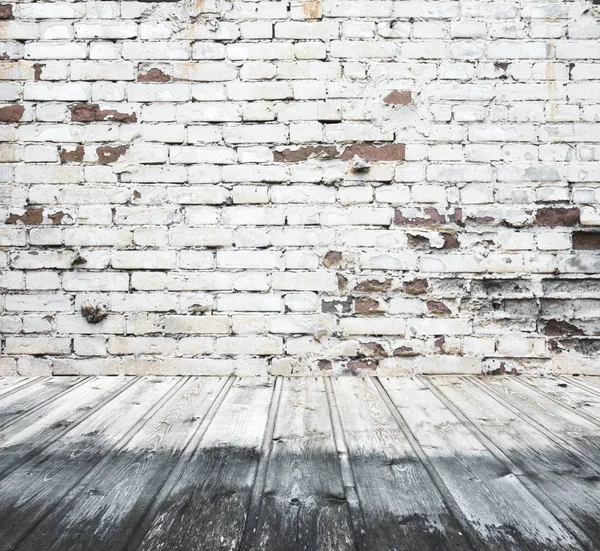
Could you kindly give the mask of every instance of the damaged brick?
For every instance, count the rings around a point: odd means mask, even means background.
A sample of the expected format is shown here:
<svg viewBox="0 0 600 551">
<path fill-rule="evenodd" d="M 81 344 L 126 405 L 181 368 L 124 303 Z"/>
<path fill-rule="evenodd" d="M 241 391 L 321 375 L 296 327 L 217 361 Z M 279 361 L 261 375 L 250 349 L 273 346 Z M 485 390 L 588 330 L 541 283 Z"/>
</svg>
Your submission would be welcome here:
<svg viewBox="0 0 600 551">
<path fill-rule="evenodd" d="M 348 299 L 344 300 L 334 300 L 330 301 L 322 300 L 322 312 L 327 313 L 347 313 L 351 312 L 352 304 L 352 299 Z"/>
<path fill-rule="evenodd" d="M 43 67 L 46 65 L 44 64 L 37 63 L 33 65 L 34 75 L 34 81 L 40 81 L 41 79 Z"/>
<path fill-rule="evenodd" d="M 59 211 L 48 215 L 48 217 L 52 222 L 53 225 L 60 225 L 65 216 L 70 216 L 62 211 Z"/>
<path fill-rule="evenodd" d="M 405 144 L 388 144 L 380 146 L 363 143 L 357 143 L 347 147 L 341 156 L 341 160 L 352 160 L 355 155 L 366 161 L 405 161 Z"/>
<path fill-rule="evenodd" d="M 427 302 L 427 307 L 430 313 L 441 315 L 446 315 L 451 313 L 451 311 L 444 303 L 440 301 L 431 300 Z"/>
<path fill-rule="evenodd" d="M 544 333 L 549 336 L 567 336 L 584 335 L 584 332 L 578 327 L 568 322 L 560 320 L 553 320 L 548 321 L 544 329 Z"/>
<path fill-rule="evenodd" d="M 370 342 L 361 344 L 361 348 L 360 355 L 364 357 L 387 357 L 387 353 L 381 344 L 374 342 Z"/>
<path fill-rule="evenodd" d="M 0 20 L 12 20 L 14 19 L 13 10 L 13 6 L 10 4 L 0 4 Z"/>
<path fill-rule="evenodd" d="M 378 362 L 375 360 L 353 360 L 347 363 L 347 367 L 349 371 L 355 374 L 362 370 L 367 370 L 372 371 L 376 370 L 378 366 Z"/>
<path fill-rule="evenodd" d="M 364 314 L 375 313 L 380 311 L 380 305 L 378 301 L 374 299 L 368 298 L 356 298 L 354 304 L 355 308 L 355 312 L 359 314 Z"/>
<path fill-rule="evenodd" d="M 328 251 L 324 256 L 321 264 L 327 268 L 336 267 L 342 260 L 342 253 L 338 251 Z"/>
<path fill-rule="evenodd" d="M 24 106 L 16 104 L 15 105 L 11 105 L 0 108 L 0 122 L 9 123 L 15 123 L 20 121 L 24 113 Z"/>
<path fill-rule="evenodd" d="M 394 223 L 397 225 L 422 226 L 432 226 L 454 222 L 462 219 L 461 213 L 457 215 L 456 211 L 447 215 L 442 214 L 436 209 L 432 207 L 426 207 L 418 214 L 410 214 L 404 215 L 400 209 L 395 210 Z"/>
<path fill-rule="evenodd" d="M 116 162 L 121 156 L 127 152 L 128 146 L 124 145 L 119 146 L 106 146 L 98 147 L 96 151 L 99 163 L 104 164 L 108 164 Z"/>
<path fill-rule="evenodd" d="M 299 162 L 314 158 L 317 159 L 333 159 L 339 157 L 339 152 L 336 146 L 306 146 L 295 149 L 283 149 L 285 150 L 274 151 L 274 160 L 277 162 Z"/>
<path fill-rule="evenodd" d="M 138 82 L 155 82 L 162 83 L 167 82 L 171 80 L 171 76 L 165 73 L 157 68 L 152 68 L 145 73 L 140 73 L 138 76 Z"/>
<path fill-rule="evenodd" d="M 427 280 L 423 279 L 415 279 L 411 281 L 407 281 L 403 282 L 403 292 L 413 295 L 417 295 L 422 294 L 427 292 L 429 286 Z"/>
<path fill-rule="evenodd" d="M 393 90 L 383 99 L 384 103 L 392 105 L 408 105 L 412 103 L 412 95 L 411 91 L 407 90 Z"/>
<path fill-rule="evenodd" d="M 43 219 L 44 208 L 30 207 L 29 206 L 23 214 L 19 215 L 11 213 L 6 220 L 6 224 L 16 224 L 20 222 L 25 225 L 38 225 L 42 223 Z"/>
<path fill-rule="evenodd" d="M 127 123 L 133 123 L 137 122 L 137 118 L 136 113 L 122 113 L 115 110 L 101 110 L 98 104 L 82 103 L 71 107 L 71 120 L 75 122 L 90 122 L 109 121 Z"/>
<path fill-rule="evenodd" d="M 412 348 L 408 346 L 404 345 L 401 346 L 393 350 L 393 356 L 397 357 L 408 356 L 414 356 L 419 354 Z"/>
<path fill-rule="evenodd" d="M 83 146 L 78 146 L 72 150 L 68 150 L 64 148 L 61 148 L 59 153 L 60 161 L 63 164 L 71 162 L 81 162 L 84 157 L 85 151 Z"/>
<path fill-rule="evenodd" d="M 331 370 L 332 368 L 332 362 L 329 360 L 319 360 L 317 364 L 319 369 L 319 370 L 324 371 Z"/>
<path fill-rule="evenodd" d="M 354 291 L 361 292 L 386 292 L 390 290 L 392 283 L 392 279 L 386 279 L 383 281 L 376 280 L 367 280 L 359 283 L 354 287 Z"/>
<path fill-rule="evenodd" d="M 600 249 L 600 232 L 573 232 L 572 237 L 572 245 L 573 249 L 582 250 L 596 250 Z"/>
<path fill-rule="evenodd" d="M 536 210 L 535 221 L 538 225 L 551 227 L 566 226 L 574 226 L 580 223 L 580 210 L 577 208 L 545 208 Z"/>
</svg>

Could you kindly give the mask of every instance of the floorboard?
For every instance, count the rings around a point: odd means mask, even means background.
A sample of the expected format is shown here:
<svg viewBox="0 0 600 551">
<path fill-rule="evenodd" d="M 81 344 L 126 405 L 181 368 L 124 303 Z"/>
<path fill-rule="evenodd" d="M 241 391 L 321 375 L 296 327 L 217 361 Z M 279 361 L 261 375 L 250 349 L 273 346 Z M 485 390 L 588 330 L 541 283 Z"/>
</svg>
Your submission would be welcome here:
<svg viewBox="0 0 600 551">
<path fill-rule="evenodd" d="M 592 377 L 467 377 L 440 376 L 411 378 L 229 377 L 94 377 L 0 378 L 0 551 L 559 551 L 600 550 L 600 382 Z"/>
</svg>

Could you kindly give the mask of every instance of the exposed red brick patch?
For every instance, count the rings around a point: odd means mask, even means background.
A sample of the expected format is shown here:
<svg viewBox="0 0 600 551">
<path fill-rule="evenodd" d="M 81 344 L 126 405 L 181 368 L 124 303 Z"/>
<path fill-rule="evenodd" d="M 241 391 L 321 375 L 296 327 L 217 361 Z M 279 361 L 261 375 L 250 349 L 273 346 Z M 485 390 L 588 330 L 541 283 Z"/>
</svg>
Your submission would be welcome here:
<svg viewBox="0 0 600 551">
<path fill-rule="evenodd" d="M 442 236 L 444 240 L 444 244 L 442 248 L 445 249 L 452 249 L 459 248 L 460 244 L 457 237 L 453 234 L 447 233 L 443 233 Z"/>
<path fill-rule="evenodd" d="M 152 68 L 145 73 L 140 73 L 137 78 L 138 82 L 157 82 L 162 83 L 167 82 L 171 80 L 171 76 L 165 73 L 157 68 Z"/>
<path fill-rule="evenodd" d="M 395 212 L 394 221 L 396 225 L 426 226 L 444 224 L 450 221 L 454 221 L 451 216 L 447 216 L 442 214 L 436 209 L 432 207 L 427 207 L 422 210 L 421 215 L 408 214 L 405 216 L 401 210 L 397 209 Z"/>
<path fill-rule="evenodd" d="M 61 163 L 76 162 L 80 162 L 83 160 L 85 151 L 83 146 L 81 145 L 72 150 L 68 150 L 62 147 L 59 153 Z"/>
<path fill-rule="evenodd" d="M 493 370 L 486 372 L 487 375 L 518 375 L 518 371 L 517 371 L 516 367 L 514 367 L 510 369 L 506 369 L 506 365 L 503 361 L 499 367 Z"/>
<path fill-rule="evenodd" d="M 390 290 L 392 283 L 392 279 L 387 279 L 383 281 L 375 280 L 374 279 L 360 282 L 354 287 L 354 291 L 361 292 L 386 292 Z"/>
<path fill-rule="evenodd" d="M 339 157 L 339 152 L 336 146 L 326 146 L 318 145 L 316 146 L 305 146 L 295 149 L 285 149 L 277 151 L 274 151 L 274 160 L 277 162 L 298 162 L 307 160 L 311 158 L 324 159 L 333 159 Z"/>
<path fill-rule="evenodd" d="M 384 348 L 381 344 L 374 342 L 370 342 L 361 344 L 361 355 L 369 357 L 386 357 L 387 354 Z"/>
<path fill-rule="evenodd" d="M 332 368 L 332 362 L 328 360 L 319 360 L 317 366 L 318 364 L 318 368 L 322 371 L 331 370 Z"/>
<path fill-rule="evenodd" d="M 48 217 L 52 222 L 53 225 L 60 225 L 65 216 L 70 217 L 70 216 L 62 211 L 58 211 L 56 212 L 48 215 Z"/>
<path fill-rule="evenodd" d="M 348 285 L 348 279 L 342 274 L 337 273 L 336 276 L 337 281 L 338 289 L 341 294 L 343 294 L 347 291 Z"/>
<path fill-rule="evenodd" d="M 128 114 L 119 112 L 115 110 L 101 110 L 98 104 L 86 103 L 71 106 L 71 120 L 77 122 L 115 121 L 114 122 L 132 123 L 137 122 L 137 117 L 135 113 Z"/>
<path fill-rule="evenodd" d="M 445 315 L 451 313 L 450 309 L 441 301 L 430 300 L 432 301 L 427 301 L 427 307 L 429 312 L 440 315 Z"/>
<path fill-rule="evenodd" d="M 412 248 L 416 248 L 420 249 L 429 248 L 431 245 L 430 240 L 425 236 L 417 234 L 413 234 L 407 233 L 407 241 L 408 245 Z"/>
<path fill-rule="evenodd" d="M 403 161 L 405 158 L 405 144 L 388 144 L 380 146 L 364 143 L 357 143 L 351 145 L 346 148 L 341 156 L 341 160 L 349 160 L 353 159 L 355 155 L 367 161 Z"/>
<path fill-rule="evenodd" d="M 536 210 L 535 220 L 538 225 L 551 227 L 564 226 L 574 226 L 578 224 L 580 220 L 580 212 L 578 208 L 545 208 Z"/>
<path fill-rule="evenodd" d="M 394 90 L 385 97 L 383 101 L 387 104 L 398 105 L 408 105 L 412 103 L 412 95 L 411 91 L 407 90 Z"/>
<path fill-rule="evenodd" d="M 445 344 L 446 344 L 445 339 L 443 336 L 441 336 L 434 341 L 434 345 L 436 349 L 440 352 L 443 352 Z"/>
<path fill-rule="evenodd" d="M 595 250 L 600 249 L 600 232 L 574 232 L 572 235 L 572 245 L 573 249 L 588 250 Z"/>
<path fill-rule="evenodd" d="M 427 280 L 423 279 L 415 279 L 411 281 L 407 281 L 403 282 L 403 292 L 413 295 L 417 295 L 425 293 L 428 289 L 429 285 Z"/>
<path fill-rule="evenodd" d="M 412 356 L 417 355 L 417 352 L 412 348 L 408 346 L 403 345 L 393 350 L 393 356 Z"/>
<path fill-rule="evenodd" d="M 572 324 L 565 321 L 557 320 L 549 320 L 546 324 L 544 329 L 544 333 L 549 336 L 564 336 L 583 335 L 584 333 L 580 328 Z"/>
<path fill-rule="evenodd" d="M 38 208 L 30 207 L 26 209 L 24 214 L 19 215 L 11 213 L 6 220 L 6 224 L 16 224 L 20 222 L 25 225 L 38 225 L 42 223 L 43 219 L 43 208 Z"/>
<path fill-rule="evenodd" d="M 34 73 L 34 81 L 40 81 L 41 79 L 43 67 L 45 66 L 45 64 L 37 63 L 33 65 Z"/>
<path fill-rule="evenodd" d="M 133 199 L 140 199 L 142 197 L 141 193 L 137 190 L 134 190 L 133 193 Z"/>
<path fill-rule="evenodd" d="M 374 299 L 368 298 L 357 298 L 354 303 L 355 307 L 355 312 L 361 314 L 365 314 L 372 313 L 380 311 L 380 305 L 378 301 Z"/>
<path fill-rule="evenodd" d="M 24 106 L 16 104 L 15 105 L 11 105 L 0 108 L 0 122 L 10 123 L 14 123 L 20 121 L 24 113 Z"/>
<path fill-rule="evenodd" d="M 98 157 L 98 161 L 102 164 L 107 164 L 115 162 L 124 154 L 125 154 L 128 149 L 128 145 L 122 145 L 120 146 L 107 146 L 97 147 L 96 152 Z"/>
<path fill-rule="evenodd" d="M 324 256 L 322 261 L 322 265 L 328 268 L 338 265 L 342 260 L 342 253 L 338 251 L 328 251 Z"/>
<path fill-rule="evenodd" d="M 0 4 L 0 20 L 10 20 L 14 19 L 13 10 L 13 8 L 11 4 Z"/>
<path fill-rule="evenodd" d="M 378 366 L 378 362 L 374 360 L 351 360 L 347 365 L 348 370 L 354 373 L 357 373 L 362 370 L 372 370 L 370 371 L 376 370 Z"/>
</svg>

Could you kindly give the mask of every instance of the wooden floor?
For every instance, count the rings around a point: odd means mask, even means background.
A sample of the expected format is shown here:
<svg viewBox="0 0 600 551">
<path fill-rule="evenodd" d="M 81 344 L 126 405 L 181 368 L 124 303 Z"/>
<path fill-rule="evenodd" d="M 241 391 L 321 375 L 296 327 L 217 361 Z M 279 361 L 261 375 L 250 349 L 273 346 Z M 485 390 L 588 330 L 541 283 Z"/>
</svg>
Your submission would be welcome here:
<svg viewBox="0 0 600 551">
<path fill-rule="evenodd" d="M 438 377 L 383 379 L 148 377 L 63 377 L 39 379 L 0 378 L 0 550 L 32 551 L 210 550 L 409 550 L 416 551 L 473 550 L 600 550 L 600 379 L 588 377 L 548 378 L 502 377 Z"/>
</svg>

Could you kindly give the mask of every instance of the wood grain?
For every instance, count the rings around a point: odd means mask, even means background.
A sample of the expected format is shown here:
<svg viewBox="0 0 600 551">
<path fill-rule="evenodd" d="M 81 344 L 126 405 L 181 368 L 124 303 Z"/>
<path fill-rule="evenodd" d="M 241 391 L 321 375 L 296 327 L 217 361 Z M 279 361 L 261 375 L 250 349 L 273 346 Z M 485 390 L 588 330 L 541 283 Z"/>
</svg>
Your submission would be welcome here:
<svg viewBox="0 0 600 551">
<path fill-rule="evenodd" d="M 153 511 L 148 530 L 144 528 L 141 541 L 134 539 L 128 548 L 152 551 L 164 550 L 217 549 L 221 550 L 236 549 L 240 543 L 246 520 L 266 426 L 274 387 L 274 380 L 269 378 L 246 378 L 236 380 L 229 391 L 181 476 L 170 492 Z"/>
<path fill-rule="evenodd" d="M 45 516 L 57 505 L 64 496 L 106 456 L 119 445 L 121 441 L 131 431 L 139 427 L 139 421 L 144 419 L 161 400 L 178 382 L 177 378 L 164 378 L 144 377 L 121 393 L 89 418 L 69 431 L 60 439 L 4 478 L 0 487 L 0 550 L 13 549 L 35 526 Z"/>
<path fill-rule="evenodd" d="M 500 459 L 495 457 L 461 421 L 424 385 L 415 379 L 404 378 L 381 380 L 383 385 L 452 496 L 462 510 L 467 522 L 478 534 L 478 538 L 487 548 L 517 551 L 538 550 L 540 541 L 545 543 L 545 549 L 554 551 L 581 549 L 576 540 L 506 467 Z"/>
<path fill-rule="evenodd" d="M 281 550 L 345 550 L 356 549 L 337 456 L 328 409 L 324 382 L 322 378 L 289 378 L 284 380 L 272 444 L 264 490 L 260 504 L 260 509 L 256 532 L 242 542 L 240 549 Z"/>
<path fill-rule="evenodd" d="M 21 544 L 21 549 L 54 551 L 71 550 L 116 550 L 124 548 L 144 513 L 167 478 L 173 465 L 198 427 L 225 380 L 221 378 L 199 378 L 186 381 L 177 391 L 101 469 L 97 469 L 71 492 L 29 535 Z"/>
<path fill-rule="evenodd" d="M 371 379 L 338 378 L 333 385 L 337 401 L 350 460 L 356 483 L 366 533 L 361 537 L 361 549 L 418 550 L 462 550 L 471 548 L 430 477 L 379 395 Z"/>
</svg>

